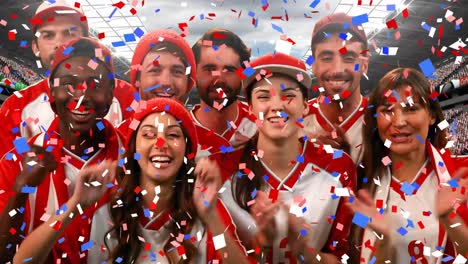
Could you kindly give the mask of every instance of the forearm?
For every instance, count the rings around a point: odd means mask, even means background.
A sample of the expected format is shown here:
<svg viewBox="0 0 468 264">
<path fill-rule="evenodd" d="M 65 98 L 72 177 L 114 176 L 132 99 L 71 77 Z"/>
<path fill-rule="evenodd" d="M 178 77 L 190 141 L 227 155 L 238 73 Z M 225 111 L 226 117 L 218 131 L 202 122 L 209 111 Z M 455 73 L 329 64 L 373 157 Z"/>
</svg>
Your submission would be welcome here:
<svg viewBox="0 0 468 264">
<path fill-rule="evenodd" d="M 67 211 L 59 215 L 54 215 L 50 217 L 48 221 L 42 224 L 26 237 L 14 258 L 14 263 L 23 263 L 23 260 L 30 258 L 35 263 L 43 263 L 51 251 L 54 245 L 62 233 L 71 222 L 77 213 L 77 203 L 71 198 L 67 203 Z"/>
<path fill-rule="evenodd" d="M 0 263 L 5 263 L 12 260 L 16 250 L 16 245 L 20 244 L 23 238 L 24 232 L 20 230 L 22 225 L 24 221 L 24 213 L 20 213 L 18 209 L 25 206 L 28 196 L 27 194 L 19 193 L 14 196 L 10 197 L 7 204 L 2 213 L 0 219 Z M 14 216 L 10 216 L 10 212 L 15 212 Z M 10 244 L 9 248 L 6 246 Z"/>
<path fill-rule="evenodd" d="M 460 216 L 455 213 L 451 213 L 443 216 L 439 217 L 439 221 L 443 224 L 444 228 L 446 231 L 448 236 L 455 246 L 456 249 L 459 254 L 464 255 L 468 252 L 468 227 Z"/>
<path fill-rule="evenodd" d="M 226 246 L 218 250 L 220 256 L 221 256 L 223 263 L 227 263 L 238 264 L 248 263 L 247 257 L 245 252 L 241 248 L 238 242 L 236 242 L 234 238 L 230 233 L 231 232 L 226 232 L 228 227 L 225 226 L 222 222 L 219 215 L 215 211 L 209 219 L 205 223 L 207 227 L 214 237 L 223 233 L 226 244 Z"/>
</svg>

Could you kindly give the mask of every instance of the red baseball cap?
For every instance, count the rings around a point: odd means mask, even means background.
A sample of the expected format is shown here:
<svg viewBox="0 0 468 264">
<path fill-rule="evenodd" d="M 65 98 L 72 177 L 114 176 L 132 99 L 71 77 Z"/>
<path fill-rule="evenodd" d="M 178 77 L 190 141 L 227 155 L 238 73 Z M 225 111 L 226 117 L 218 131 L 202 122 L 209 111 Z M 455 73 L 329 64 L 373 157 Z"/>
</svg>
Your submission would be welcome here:
<svg viewBox="0 0 468 264">
<path fill-rule="evenodd" d="M 131 85 L 135 86 L 136 82 L 136 78 L 139 71 L 138 67 L 143 61 L 145 57 L 155 44 L 159 42 L 169 42 L 174 44 L 180 49 L 191 68 L 190 71 L 189 82 L 187 92 L 188 94 L 194 85 L 196 76 L 196 65 L 194 55 L 190 46 L 187 41 L 176 32 L 171 30 L 162 29 L 150 32 L 143 36 L 137 45 L 135 49 L 131 64 L 130 81 Z"/>
<path fill-rule="evenodd" d="M 35 34 L 37 27 L 41 25 L 47 21 L 47 20 L 56 16 L 60 16 L 64 15 L 69 16 L 76 20 L 80 25 L 84 26 L 84 35 L 88 35 L 89 28 L 87 20 L 83 10 L 78 2 L 74 2 L 67 0 L 56 0 L 53 3 L 48 1 L 43 2 L 37 9 L 34 16 L 30 19 L 32 32 Z"/>
<path fill-rule="evenodd" d="M 312 79 L 306 68 L 305 63 L 301 60 L 295 57 L 282 53 L 276 52 L 278 53 L 271 53 L 260 57 L 251 62 L 250 65 L 256 72 L 243 80 L 244 90 L 245 88 L 245 94 L 248 96 L 251 91 L 249 91 L 250 86 L 256 81 L 263 77 L 259 72 L 263 69 L 267 69 L 267 75 L 270 73 L 280 73 L 288 76 L 300 83 L 306 88 L 310 87 L 312 83 Z M 302 73 L 302 79 L 300 82 L 297 75 Z"/>
<path fill-rule="evenodd" d="M 146 108 L 134 113 L 133 120 L 137 120 L 141 122 L 145 119 L 144 118 L 153 113 L 164 112 L 173 115 L 175 118 L 184 129 L 191 142 L 192 152 L 194 158 L 197 152 L 198 146 L 198 138 L 195 125 L 192 119 L 190 114 L 180 102 L 176 100 L 167 98 L 154 98 L 147 101 Z M 137 132 L 128 128 L 126 138 L 127 138 L 126 147 L 128 148 L 132 134 Z"/>
<path fill-rule="evenodd" d="M 64 61 L 72 57 L 80 56 L 84 56 L 89 57 L 93 59 L 99 60 L 111 73 L 114 73 L 113 61 L 110 50 L 104 45 L 97 40 L 92 38 L 86 37 L 80 37 L 82 38 L 75 39 L 71 41 L 66 44 L 59 47 L 56 52 L 50 69 L 52 73 L 48 76 L 52 76 L 52 74 L 59 65 Z"/>
<path fill-rule="evenodd" d="M 316 23 L 312 33 L 312 44 L 317 43 L 324 35 L 324 33 L 331 33 L 326 31 L 333 28 L 333 27 L 337 28 L 343 32 L 349 32 L 361 42 L 367 46 L 367 41 L 368 43 L 367 37 L 365 31 L 357 26 L 352 24 L 352 17 L 347 15 L 344 13 L 335 13 L 322 18 Z"/>
</svg>

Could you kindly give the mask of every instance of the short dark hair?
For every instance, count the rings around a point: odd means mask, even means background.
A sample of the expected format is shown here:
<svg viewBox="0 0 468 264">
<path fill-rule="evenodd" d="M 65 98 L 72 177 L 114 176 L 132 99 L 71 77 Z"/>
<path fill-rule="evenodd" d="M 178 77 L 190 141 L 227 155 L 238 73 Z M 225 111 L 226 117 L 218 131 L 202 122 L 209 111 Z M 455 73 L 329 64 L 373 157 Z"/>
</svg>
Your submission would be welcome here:
<svg viewBox="0 0 468 264">
<path fill-rule="evenodd" d="M 209 30 L 193 45 L 192 50 L 194 54 L 196 63 L 198 64 L 200 60 L 201 49 L 203 46 L 203 41 L 207 40 L 212 41 L 213 45 L 219 46 L 223 44 L 231 48 L 238 54 L 240 59 L 240 63 L 246 61 L 250 61 L 251 51 L 240 38 L 240 37 L 231 31 L 225 29 L 219 28 L 215 28 Z"/>
<path fill-rule="evenodd" d="M 316 54 L 315 53 L 316 46 L 324 41 L 328 38 L 324 35 L 326 34 L 319 33 L 316 37 L 312 38 L 311 45 L 311 49 L 313 57 L 315 58 Z M 327 27 L 327 34 L 332 35 L 337 35 L 346 30 L 343 30 L 343 26 L 338 24 L 336 25 L 332 25 Z M 360 42 L 361 44 L 362 49 L 365 50 L 368 48 L 368 44 L 358 37 L 354 36 L 348 41 L 353 42 Z"/>
</svg>

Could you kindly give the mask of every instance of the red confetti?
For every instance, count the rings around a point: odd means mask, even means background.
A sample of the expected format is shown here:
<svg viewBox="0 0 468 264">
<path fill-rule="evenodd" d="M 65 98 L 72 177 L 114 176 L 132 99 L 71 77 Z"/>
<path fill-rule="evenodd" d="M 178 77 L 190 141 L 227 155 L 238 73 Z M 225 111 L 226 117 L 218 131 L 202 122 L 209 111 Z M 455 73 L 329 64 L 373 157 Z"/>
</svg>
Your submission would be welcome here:
<svg viewBox="0 0 468 264">
<path fill-rule="evenodd" d="M 136 9 L 132 8 L 130 11 L 131 14 L 134 15 L 137 13 Z"/>
<path fill-rule="evenodd" d="M 9 41 L 13 41 L 16 40 L 16 35 L 14 31 L 9 31 L 8 33 L 8 37 Z"/>
<path fill-rule="evenodd" d="M 402 13 L 403 17 L 406 18 L 409 16 L 408 9 L 407 8 L 403 10 Z"/>
<path fill-rule="evenodd" d="M 9 16 L 13 19 L 16 19 L 18 17 L 17 14 L 12 14 Z"/>
<path fill-rule="evenodd" d="M 81 16 L 80 19 L 80 21 L 85 22 L 87 19 L 87 17 L 85 16 Z"/>
<path fill-rule="evenodd" d="M 219 32 L 215 32 L 213 35 L 213 38 L 216 39 L 225 39 L 227 36 L 224 34 Z"/>
<path fill-rule="evenodd" d="M 345 90 L 341 95 L 340 97 L 344 99 L 348 98 L 351 94 L 352 93 L 348 90 Z"/>
<path fill-rule="evenodd" d="M 390 20 L 386 22 L 388 30 L 389 29 L 398 29 L 398 26 L 395 19 L 391 19 L 393 20 Z"/>
<path fill-rule="evenodd" d="M 70 69 L 71 67 L 72 66 L 68 63 L 66 63 L 65 66 L 65 68 Z"/>
<path fill-rule="evenodd" d="M 438 38 L 441 39 L 443 34 L 444 29 L 443 25 L 440 25 L 438 34 Z"/>
<path fill-rule="evenodd" d="M 105 34 L 106 33 L 102 32 L 98 34 L 98 38 L 101 39 L 105 38 Z"/>
<path fill-rule="evenodd" d="M 57 231 L 61 228 L 62 224 L 62 222 L 60 221 L 58 221 L 53 225 L 53 229 Z"/>
<path fill-rule="evenodd" d="M 12 226 L 9 230 L 10 234 L 15 235 L 16 233 L 16 231 Z"/>
<path fill-rule="evenodd" d="M 269 5 L 268 1 L 267 4 L 264 6 L 262 6 L 262 10 L 265 11 L 268 9 Z"/>
<path fill-rule="evenodd" d="M 420 228 L 420 229 L 424 229 L 425 227 L 422 221 L 418 221 L 418 223 L 417 223 Z"/>
<path fill-rule="evenodd" d="M 165 140 L 162 138 L 158 137 L 157 140 L 156 145 L 159 149 L 160 148 L 165 144 Z"/>
<path fill-rule="evenodd" d="M 76 8 L 80 8 L 81 4 L 79 2 L 75 2 L 74 5 Z"/>
<path fill-rule="evenodd" d="M 347 51 L 346 47 L 342 47 L 344 48 L 339 49 L 340 54 L 345 54 Z"/>
<path fill-rule="evenodd" d="M 191 16 L 193 17 L 190 17 L 189 21 L 192 21 L 195 17 L 196 16 Z"/>
<path fill-rule="evenodd" d="M 208 13 L 208 16 L 211 17 L 216 17 L 216 14 L 214 13 Z"/>
<path fill-rule="evenodd" d="M 122 9 L 125 5 L 126 4 L 121 1 L 117 3 L 112 5 L 113 6 L 119 8 L 117 9 Z"/>
<path fill-rule="evenodd" d="M 397 211 L 397 206 L 395 206 L 393 205 L 391 209 L 392 214 L 393 213 L 396 213 Z"/>
<path fill-rule="evenodd" d="M 149 250 L 151 249 L 151 243 L 145 243 L 144 250 L 148 251 Z"/>
<path fill-rule="evenodd" d="M 433 99 L 437 98 L 439 95 L 439 93 L 435 91 L 430 94 L 430 98 Z"/>
<path fill-rule="evenodd" d="M 139 187 L 138 185 L 134 190 L 134 191 L 136 194 L 140 193 L 141 189 L 140 185 Z"/>
<path fill-rule="evenodd" d="M 242 79 L 240 80 L 244 80 L 247 76 L 243 74 L 243 72 L 244 68 L 240 67 L 236 70 L 236 75 L 237 75 Z"/>
<path fill-rule="evenodd" d="M 377 201 L 376 199 L 376 208 L 383 208 L 383 200 L 382 199 L 378 199 Z"/>
</svg>

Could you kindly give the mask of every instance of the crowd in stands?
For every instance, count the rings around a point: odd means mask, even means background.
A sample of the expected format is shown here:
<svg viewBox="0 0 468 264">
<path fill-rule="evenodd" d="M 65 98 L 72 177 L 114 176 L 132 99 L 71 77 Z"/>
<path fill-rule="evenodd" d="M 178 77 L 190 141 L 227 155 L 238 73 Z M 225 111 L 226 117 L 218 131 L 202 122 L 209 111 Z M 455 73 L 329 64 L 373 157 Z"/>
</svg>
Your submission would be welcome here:
<svg viewBox="0 0 468 264">
<path fill-rule="evenodd" d="M 453 79 L 457 79 L 463 76 L 468 76 L 468 57 L 463 57 L 460 63 L 455 64 L 455 58 L 451 59 L 448 61 L 438 66 L 436 72 L 432 75 L 436 76 L 436 79 L 430 79 L 431 84 L 435 87 L 437 87 Z"/>
<path fill-rule="evenodd" d="M 0 74 L 3 78 L 7 78 L 13 82 L 20 82 L 25 84 L 30 85 L 44 78 L 38 74 L 27 67 L 11 59 L 5 58 L 7 57 L 0 56 Z"/>
<path fill-rule="evenodd" d="M 450 124 L 450 130 L 451 138 L 454 142 L 454 147 L 449 150 L 454 154 L 464 155 L 468 155 L 468 106 L 464 105 L 460 106 L 450 109 L 444 110 L 444 114 L 446 119 Z"/>
</svg>

